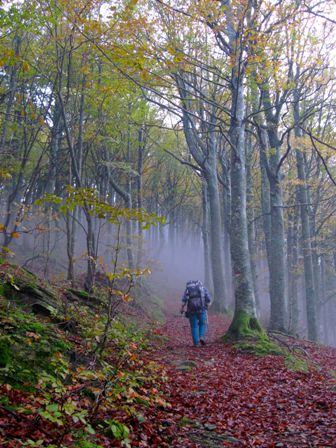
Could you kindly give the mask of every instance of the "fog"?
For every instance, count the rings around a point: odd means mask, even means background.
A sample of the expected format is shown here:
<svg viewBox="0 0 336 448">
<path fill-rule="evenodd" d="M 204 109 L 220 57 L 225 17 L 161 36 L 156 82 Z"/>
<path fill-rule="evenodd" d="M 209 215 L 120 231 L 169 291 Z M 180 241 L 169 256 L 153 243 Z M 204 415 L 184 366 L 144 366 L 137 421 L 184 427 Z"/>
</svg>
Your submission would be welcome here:
<svg viewBox="0 0 336 448">
<path fill-rule="evenodd" d="M 207 285 L 205 281 L 202 237 L 200 229 L 192 232 L 181 231 L 181 236 L 177 231 L 172 242 L 168 225 L 159 225 L 143 232 L 144 238 L 140 246 L 138 237 L 133 237 L 132 250 L 135 258 L 141 246 L 141 263 L 137 267 L 150 269 L 151 274 L 145 278 L 147 283 L 152 289 L 153 293 L 159 297 L 170 312 L 177 313 L 179 309 L 186 282 L 197 279 L 202 281 L 212 294 L 211 285 Z M 68 261 L 66 250 L 66 227 L 63 219 L 50 222 L 43 222 L 32 219 L 21 228 L 26 230 L 22 231 L 17 239 L 13 240 L 10 247 L 12 260 L 42 277 L 51 281 L 66 281 Z M 126 236 L 123 229 L 120 234 L 119 245 L 116 241 L 116 226 L 95 219 L 95 234 L 98 240 L 97 267 L 97 272 L 101 274 L 112 270 L 118 248 L 118 270 L 127 266 L 127 251 Z M 267 263 L 262 253 L 256 261 L 256 294 L 258 309 L 258 317 L 264 326 L 268 327 L 270 312 L 270 302 L 268 288 L 269 279 Z M 85 223 L 81 222 L 76 231 L 74 265 L 75 263 L 75 282 L 78 287 L 83 287 L 87 263 Z M 335 314 L 335 303 L 332 299 L 321 309 L 319 335 L 321 341 L 329 345 L 336 346 L 336 331 L 332 316 Z M 302 274 L 299 279 L 298 290 L 299 323 L 297 336 L 305 338 L 307 333 L 307 327 L 304 294 L 304 282 Z M 232 278 L 227 278 L 225 295 L 227 308 L 232 311 L 234 307 L 232 291 Z M 227 268 L 228 260 L 224 260 Z"/>
</svg>

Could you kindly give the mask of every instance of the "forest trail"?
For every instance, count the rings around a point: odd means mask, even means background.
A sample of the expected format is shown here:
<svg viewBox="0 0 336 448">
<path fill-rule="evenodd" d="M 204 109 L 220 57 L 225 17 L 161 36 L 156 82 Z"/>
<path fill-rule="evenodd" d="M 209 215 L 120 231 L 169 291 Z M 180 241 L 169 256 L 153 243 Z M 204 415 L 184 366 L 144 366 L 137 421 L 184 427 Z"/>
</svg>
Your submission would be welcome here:
<svg viewBox="0 0 336 448">
<path fill-rule="evenodd" d="M 191 448 L 258 447 L 265 448 L 336 447 L 336 349 L 289 338 L 284 339 L 290 350 L 286 356 L 273 355 L 261 356 L 244 353 L 222 342 L 221 337 L 228 327 L 229 321 L 226 316 L 210 314 L 206 347 L 193 348 L 188 319 L 178 314 L 178 304 L 169 302 L 165 324 L 153 323 L 137 310 L 137 315 L 128 315 L 139 330 L 142 337 L 127 333 L 129 339 L 111 340 L 111 347 L 101 369 L 100 362 L 91 363 L 88 334 L 73 333 L 57 329 L 52 321 L 36 320 L 13 307 L 11 315 L 5 307 L 0 323 L 12 345 L 14 355 L 10 375 L 0 387 L 0 448 L 39 448 Z M 57 352 L 41 364 L 37 364 L 36 354 L 46 347 Z M 75 364 L 66 363 L 70 348 L 77 356 Z M 35 388 L 36 378 L 46 378 L 45 384 L 41 380 Z M 295 346 L 298 356 L 291 355 Z M 115 336 L 122 338 L 120 329 Z M 55 372 L 50 373 L 50 364 Z"/>
<path fill-rule="evenodd" d="M 336 447 L 336 388 L 335 384 L 336 350 L 311 344 L 301 341 L 293 340 L 293 344 L 300 346 L 303 357 L 301 371 L 288 369 L 282 356 L 271 355 L 262 357 L 239 352 L 223 344 L 219 339 L 227 327 L 228 321 L 223 316 L 209 315 L 208 342 L 206 346 L 194 348 L 191 341 L 188 320 L 180 316 L 171 316 L 159 331 L 166 342 L 158 349 L 150 354 L 151 359 L 163 365 L 167 373 L 168 381 L 162 384 L 167 400 L 173 406 L 157 418 L 161 419 L 161 436 L 157 438 L 154 433 L 150 438 L 151 442 L 140 446 L 186 448 L 242 447 Z M 303 366 L 310 366 L 309 371 L 304 371 Z M 165 440 L 169 440 L 169 444 L 160 443 Z"/>
</svg>

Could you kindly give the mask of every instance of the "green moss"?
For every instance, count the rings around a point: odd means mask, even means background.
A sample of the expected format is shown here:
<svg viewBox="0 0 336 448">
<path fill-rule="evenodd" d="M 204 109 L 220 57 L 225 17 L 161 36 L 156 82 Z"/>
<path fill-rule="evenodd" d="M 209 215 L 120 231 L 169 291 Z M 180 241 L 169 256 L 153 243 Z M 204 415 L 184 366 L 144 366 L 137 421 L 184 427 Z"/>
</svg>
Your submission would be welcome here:
<svg viewBox="0 0 336 448">
<path fill-rule="evenodd" d="M 0 338 L 0 368 L 4 368 L 7 367 L 11 359 L 11 345 L 10 340 L 7 336 L 3 336 L 5 337 Z"/>
<path fill-rule="evenodd" d="M 235 313 L 231 324 L 228 331 L 223 338 L 225 342 L 238 341 L 242 339 L 251 338 L 258 338 L 267 339 L 267 336 L 257 319 L 244 311 L 240 311 Z"/>
<path fill-rule="evenodd" d="M 69 291 L 73 293 L 76 296 L 83 299 L 88 299 L 93 296 L 91 295 L 87 292 L 82 290 L 78 290 L 71 288 L 69 288 Z"/>
<path fill-rule="evenodd" d="M 103 448 L 103 446 L 89 441 L 85 441 L 84 440 L 76 442 L 74 446 L 77 448 Z"/>
<path fill-rule="evenodd" d="M 197 426 L 197 424 L 195 424 L 195 420 L 188 418 L 190 417 L 184 416 L 179 420 L 178 424 L 180 427 L 191 426 Z"/>
<path fill-rule="evenodd" d="M 234 346 L 236 348 L 240 351 L 260 356 L 273 355 L 283 355 L 284 353 L 282 349 L 276 344 L 266 338 L 259 338 L 255 340 L 247 340 L 235 343 Z"/>
<path fill-rule="evenodd" d="M 6 282 L 2 286 L 2 294 L 6 299 L 11 300 L 17 297 L 16 291 L 11 285 Z"/>
<path fill-rule="evenodd" d="M 37 332 L 41 334 L 44 334 L 46 329 L 45 325 L 41 324 L 43 323 L 35 322 L 23 322 L 21 325 L 21 329 L 27 331 L 33 332 Z"/>
<path fill-rule="evenodd" d="M 241 311 L 235 314 L 229 329 L 227 333 L 223 337 L 223 341 L 233 343 L 234 347 L 241 351 L 261 356 L 270 355 L 279 355 L 283 354 L 283 350 L 275 343 L 270 340 L 257 319 L 244 311 Z"/>
<path fill-rule="evenodd" d="M 287 353 L 285 357 L 285 364 L 287 368 L 291 370 L 305 373 L 309 372 L 311 366 L 310 366 L 308 361 L 306 360 L 291 354 Z"/>
<path fill-rule="evenodd" d="M 197 367 L 197 363 L 195 361 L 189 360 L 179 360 L 175 362 L 176 366 L 176 370 L 183 371 L 189 371 Z"/>
<path fill-rule="evenodd" d="M 71 347 L 71 343 L 63 340 L 62 335 L 50 327 L 50 324 L 41 322 L 31 313 L 25 313 L 18 308 L 12 307 L 0 312 L 0 382 L 6 383 L 18 389 L 33 391 L 40 375 L 46 373 L 54 376 L 58 374 L 58 367 L 55 363 L 54 355 L 57 353 L 62 353 L 66 354 Z"/>
<path fill-rule="evenodd" d="M 55 351 L 60 351 L 64 352 L 69 350 L 72 348 L 72 344 L 61 339 L 59 339 L 55 341 L 54 340 L 53 347 Z"/>
</svg>

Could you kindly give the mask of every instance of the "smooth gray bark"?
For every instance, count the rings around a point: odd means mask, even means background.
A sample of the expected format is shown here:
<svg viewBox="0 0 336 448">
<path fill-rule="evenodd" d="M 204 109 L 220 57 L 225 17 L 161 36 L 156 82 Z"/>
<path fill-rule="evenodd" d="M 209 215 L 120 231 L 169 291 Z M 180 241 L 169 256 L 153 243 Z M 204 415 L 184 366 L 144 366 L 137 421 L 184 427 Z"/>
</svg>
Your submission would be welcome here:
<svg viewBox="0 0 336 448">
<path fill-rule="evenodd" d="M 313 341 L 316 341 L 318 336 L 317 331 L 316 306 L 316 297 L 314 281 L 313 261 L 312 257 L 311 238 L 311 228 L 309 212 L 309 204 L 307 190 L 307 183 L 304 158 L 302 151 L 299 149 L 295 150 L 298 179 L 300 180 L 298 187 L 298 198 L 300 207 L 301 225 L 302 247 L 304 266 L 305 291 L 306 301 L 306 307 L 308 334 L 308 338 Z M 296 123 L 299 123 L 300 118 L 299 99 L 297 96 L 294 108 L 294 118 Z M 297 125 L 295 128 L 295 135 L 297 138 L 302 137 L 302 132 Z"/>
<path fill-rule="evenodd" d="M 220 0 L 225 16 L 225 26 L 219 30 L 215 24 L 210 25 L 214 31 L 218 46 L 229 59 L 232 64 L 230 82 L 231 97 L 229 139 L 231 158 L 230 174 L 231 194 L 231 204 L 230 245 L 234 285 L 235 307 L 233 320 L 228 331 L 228 337 L 239 338 L 244 332 L 247 327 L 253 331 L 261 331 L 256 318 L 256 306 L 253 285 L 248 240 L 246 205 L 246 172 L 245 149 L 245 112 L 244 81 L 245 77 L 243 55 L 244 50 L 241 44 L 240 35 L 242 23 L 235 23 L 233 7 L 229 0 Z M 243 16 L 246 12 L 241 11 Z"/>
<path fill-rule="evenodd" d="M 321 254 L 320 259 L 320 266 L 321 288 L 320 294 L 321 308 L 321 314 L 322 326 L 321 337 L 325 344 L 329 342 L 329 335 L 328 326 L 329 318 L 327 310 L 326 295 L 326 269 L 325 256 Z"/>
<path fill-rule="evenodd" d="M 46 192 L 51 194 L 55 194 L 56 190 L 57 178 L 59 158 L 60 149 L 61 133 L 61 114 L 57 97 L 56 96 L 55 103 L 53 113 L 53 124 L 51 133 L 50 152 L 50 164 L 48 180 L 47 181 Z"/>
<path fill-rule="evenodd" d="M 265 247 L 267 259 L 268 267 L 270 269 L 269 263 L 271 251 L 271 221 L 270 188 L 269 181 L 267 173 L 267 158 L 266 153 L 268 145 L 267 142 L 267 136 L 264 130 L 258 127 L 258 131 L 260 151 L 259 162 L 261 178 L 260 189 L 261 187 L 261 205 L 262 217 L 263 229 L 265 240 Z"/>
<path fill-rule="evenodd" d="M 142 126 L 138 133 L 138 149 L 137 172 L 136 184 L 137 196 L 137 205 L 138 209 L 142 209 L 143 205 L 143 167 L 145 151 L 146 130 Z M 138 234 L 137 257 L 137 268 L 140 268 L 142 263 L 143 249 L 143 231 L 142 224 L 138 222 Z"/>
<path fill-rule="evenodd" d="M 230 238 L 231 212 L 231 196 L 230 173 L 230 163 L 228 159 L 223 152 L 220 158 L 222 173 L 222 177 L 221 181 L 223 188 L 223 233 L 224 245 L 223 243 L 224 262 L 225 284 L 225 296 L 230 307 L 233 308 L 234 294 L 233 290 L 232 277 L 232 266 L 231 259 Z"/>
<path fill-rule="evenodd" d="M 67 213 L 66 219 L 67 239 L 67 248 L 68 262 L 67 279 L 73 283 L 75 278 L 74 262 L 75 256 L 76 235 L 77 231 L 77 223 L 80 217 L 80 211 L 77 205 L 72 212 L 74 213 Z M 75 149 L 78 172 L 78 176 L 82 182 L 83 176 L 83 144 L 84 122 L 85 89 L 86 78 L 84 75 L 82 78 L 79 106 L 78 133 L 77 142 Z M 88 268 L 85 283 L 87 289 L 91 292 L 94 282 L 94 272 L 88 262 Z M 56 124 L 55 135 L 54 150 L 58 152 L 58 140 L 59 124 L 57 120 Z M 87 246 L 88 252 L 88 260 L 90 257 L 95 258 L 95 254 L 88 251 L 91 244 Z M 72 172 L 70 168 L 69 185 L 73 185 Z M 92 235 L 87 235 L 87 239 L 94 240 L 94 234 Z M 55 183 L 56 181 L 56 165 L 53 168 L 53 173 L 55 176 Z M 92 226 L 88 226 L 87 231 L 92 228 Z M 57 152 L 53 155 L 57 158 Z M 53 160 L 53 164 L 55 165 L 56 160 Z M 57 106 L 56 113 L 59 113 Z M 58 106 L 58 101 L 56 101 L 56 105 Z M 75 179 L 75 185 L 77 183 Z M 93 240 L 93 245 L 95 244 Z"/>
<path fill-rule="evenodd" d="M 204 177 L 207 183 L 208 199 L 209 197 L 210 225 L 211 259 L 214 290 L 214 294 L 216 298 L 216 304 L 219 310 L 223 312 L 224 306 L 224 295 L 225 287 L 223 274 L 224 270 L 222 254 L 222 234 L 221 215 L 218 184 L 217 171 L 217 153 L 214 149 L 209 156 L 209 163 L 207 167 L 204 171 Z"/>
<path fill-rule="evenodd" d="M 225 292 L 224 269 L 222 249 L 222 234 L 221 211 L 218 180 L 217 170 L 218 152 L 218 143 L 215 128 L 215 114 L 211 114 L 208 122 L 203 124 L 203 132 L 208 136 L 204 139 L 200 136 L 195 125 L 190 102 L 190 93 L 183 77 L 181 73 L 174 78 L 178 87 L 183 107 L 183 127 L 186 140 L 189 150 L 195 161 L 199 165 L 207 185 L 209 204 L 210 217 L 211 265 L 214 293 L 214 306 L 221 311 L 226 307 Z"/>
<path fill-rule="evenodd" d="M 270 194 L 271 216 L 271 238 L 270 269 L 270 290 L 271 308 L 270 325 L 271 329 L 282 331 L 286 328 L 285 320 L 286 316 L 286 303 L 285 270 L 285 238 L 283 212 L 282 189 L 279 175 L 275 175 L 270 177 Z"/>
<path fill-rule="evenodd" d="M 128 262 L 129 269 L 134 269 L 134 259 L 132 246 L 133 244 L 133 227 L 131 219 L 126 219 L 126 242 L 127 246 L 126 250 Z M 127 182 L 127 208 L 131 210 L 133 208 L 132 193 L 132 178 L 129 172 Z M 129 123 L 127 133 L 127 160 L 130 165 L 131 163 L 131 144 L 130 127 Z"/>
<path fill-rule="evenodd" d="M 235 66 L 232 72 L 232 115 L 229 134 L 232 147 L 231 150 L 231 254 L 233 266 L 233 270 L 235 297 L 235 315 L 244 312 L 256 318 L 256 306 L 253 285 L 248 240 L 246 205 L 246 182 L 245 159 L 245 135 L 244 114 L 245 108 L 243 84 L 242 76 L 240 76 L 239 69 Z"/>
<path fill-rule="evenodd" d="M 252 159 L 253 151 L 251 137 L 250 133 L 246 143 L 246 164 L 247 190 L 246 194 L 247 208 L 248 238 L 248 245 L 250 254 L 251 266 L 253 288 L 254 294 L 256 298 L 256 304 L 258 311 L 259 309 L 258 297 L 257 290 L 257 277 L 256 256 L 255 225 L 255 216 L 253 202 L 254 199 L 253 194 L 253 186 L 252 163 Z"/>
<path fill-rule="evenodd" d="M 271 307 L 270 318 L 270 329 L 275 330 L 284 331 L 286 326 L 286 302 L 285 247 L 285 235 L 283 213 L 283 207 L 281 183 L 278 167 L 280 159 L 280 149 L 279 142 L 273 130 L 267 135 L 272 137 L 272 144 L 276 143 L 275 147 L 269 144 L 262 130 L 259 133 L 260 155 L 261 179 L 261 201 L 263 224 L 263 229 L 265 237 L 265 244 L 269 273 L 269 290 Z M 273 153 L 268 159 L 267 154 L 270 152 L 270 146 Z"/>
<path fill-rule="evenodd" d="M 265 152 L 262 160 L 265 166 L 269 182 L 270 200 L 270 223 L 271 227 L 270 232 L 268 259 L 270 279 L 269 287 L 271 307 L 270 320 L 270 329 L 278 331 L 285 331 L 286 327 L 286 311 L 287 297 L 285 267 L 285 234 L 283 212 L 283 205 L 281 181 L 281 142 L 278 136 L 278 129 L 282 104 L 281 102 L 273 106 L 270 98 L 268 85 L 264 85 L 261 92 L 265 114 L 267 128 L 268 146 L 264 145 Z"/>
<path fill-rule="evenodd" d="M 288 332 L 294 335 L 298 335 L 299 310 L 298 305 L 298 211 L 297 207 L 295 207 L 289 211 L 288 219 L 287 238 L 287 264 L 288 286 Z"/>
<path fill-rule="evenodd" d="M 210 291 L 213 292 L 213 287 L 211 267 L 210 252 L 210 237 L 209 232 L 210 234 L 209 223 L 209 201 L 206 182 L 203 179 L 202 186 L 202 212 L 203 210 L 202 217 L 202 237 L 203 241 L 204 261 L 204 276 L 205 284 Z"/>
</svg>

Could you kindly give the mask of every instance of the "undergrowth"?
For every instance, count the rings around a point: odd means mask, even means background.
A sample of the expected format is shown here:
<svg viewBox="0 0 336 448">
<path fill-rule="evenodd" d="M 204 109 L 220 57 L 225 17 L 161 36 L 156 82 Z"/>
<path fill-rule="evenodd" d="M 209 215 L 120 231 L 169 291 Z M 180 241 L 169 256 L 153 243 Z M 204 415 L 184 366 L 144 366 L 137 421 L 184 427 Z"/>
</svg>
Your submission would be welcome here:
<svg viewBox="0 0 336 448">
<path fill-rule="evenodd" d="M 13 308 L 7 309 L 2 306 L 0 310 L 0 381 L 18 389 L 33 391 L 41 373 L 50 374 L 54 373 L 58 366 L 59 362 L 54 360 L 61 354 L 71 349 L 71 343 L 67 342 L 63 336 L 46 324 L 39 322 L 35 316 L 29 313 L 24 313 L 19 309 Z M 5 305 L 4 301 L 1 305 Z"/>
<path fill-rule="evenodd" d="M 163 375 L 154 363 L 143 361 L 138 355 L 146 346 L 149 331 L 144 324 L 139 328 L 116 313 L 107 335 L 107 343 L 99 350 L 105 327 L 103 308 L 97 309 L 67 305 L 66 314 L 57 319 L 53 316 L 41 318 L 23 310 L 19 305 L 0 296 L 0 400 L 0 414 L 13 416 L 13 427 L 8 432 L 8 440 L 0 441 L 9 447 L 96 448 L 110 445 L 108 441 L 119 441 L 120 446 L 129 447 L 133 420 L 137 425 L 141 419 L 141 408 L 153 406 L 168 406 L 155 386 Z M 63 330 L 56 322 L 76 320 L 76 326 L 73 332 Z"/>
</svg>

